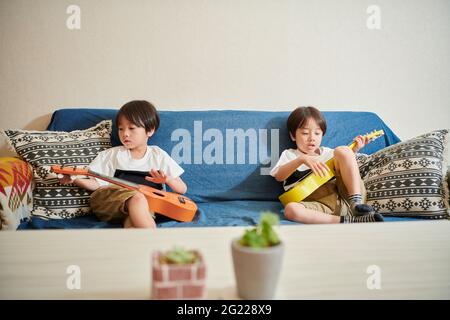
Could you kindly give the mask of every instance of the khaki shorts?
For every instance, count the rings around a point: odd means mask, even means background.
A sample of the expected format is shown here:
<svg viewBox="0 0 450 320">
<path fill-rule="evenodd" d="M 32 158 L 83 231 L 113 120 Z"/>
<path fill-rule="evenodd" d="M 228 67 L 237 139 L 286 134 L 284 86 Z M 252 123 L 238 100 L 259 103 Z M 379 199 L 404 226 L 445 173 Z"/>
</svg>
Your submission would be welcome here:
<svg viewBox="0 0 450 320">
<path fill-rule="evenodd" d="M 321 187 L 300 203 L 304 205 L 306 208 L 337 216 L 346 216 L 351 211 L 350 206 L 347 200 L 348 198 L 348 194 L 341 177 L 336 175 L 336 179 L 331 180 Z M 365 202 L 366 198 L 366 191 L 363 180 L 360 180 L 362 201 Z"/>
<path fill-rule="evenodd" d="M 128 213 L 126 207 L 126 201 L 139 192 L 135 190 L 131 190 L 117 186 L 106 186 L 98 189 L 91 194 L 90 201 L 91 209 L 99 219 L 99 220 L 114 223 L 123 223 L 128 216 Z"/>
</svg>

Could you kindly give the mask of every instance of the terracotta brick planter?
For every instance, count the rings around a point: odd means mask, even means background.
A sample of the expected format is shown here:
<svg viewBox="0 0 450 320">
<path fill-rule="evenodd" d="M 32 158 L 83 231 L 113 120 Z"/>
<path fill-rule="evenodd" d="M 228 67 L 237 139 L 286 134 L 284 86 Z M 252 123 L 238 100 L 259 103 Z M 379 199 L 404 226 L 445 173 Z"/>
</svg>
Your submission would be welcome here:
<svg viewBox="0 0 450 320">
<path fill-rule="evenodd" d="M 152 258 L 152 299 L 200 299 L 205 298 L 205 293 L 206 267 L 202 256 L 197 250 L 196 252 L 200 258 L 200 261 L 192 264 L 182 265 L 161 263 L 159 258 L 162 252 L 158 251 L 153 253 Z"/>
</svg>

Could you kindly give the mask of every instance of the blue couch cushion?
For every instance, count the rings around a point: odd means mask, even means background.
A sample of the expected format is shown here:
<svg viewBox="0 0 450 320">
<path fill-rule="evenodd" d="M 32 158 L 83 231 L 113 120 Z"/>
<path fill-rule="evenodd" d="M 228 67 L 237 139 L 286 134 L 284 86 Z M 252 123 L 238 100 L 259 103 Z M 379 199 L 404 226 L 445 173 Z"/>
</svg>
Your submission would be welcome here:
<svg viewBox="0 0 450 320">
<path fill-rule="evenodd" d="M 179 222 L 171 220 L 163 216 L 157 215 L 156 222 L 158 228 L 187 227 L 197 227 L 242 226 L 253 226 L 258 223 L 260 212 L 268 210 L 279 214 L 281 225 L 302 225 L 302 224 L 288 220 L 284 217 L 281 204 L 277 201 L 217 201 L 219 202 L 199 203 L 199 209 L 193 221 L 191 222 Z M 121 225 L 108 223 L 99 221 L 93 214 L 87 216 L 70 219 L 46 220 L 39 217 L 32 217 L 30 221 L 21 223 L 18 229 L 73 229 L 96 228 L 121 228 Z M 404 221 L 420 221 L 420 219 L 411 218 L 385 217 L 385 222 Z"/>
<path fill-rule="evenodd" d="M 280 184 L 267 174 L 271 165 L 273 166 L 283 150 L 293 146 L 288 136 L 286 122 L 289 112 L 233 111 L 160 111 L 161 126 L 148 143 L 157 145 L 166 151 L 184 168 L 185 172 L 182 177 L 188 186 L 187 196 L 199 203 L 206 202 L 235 201 L 244 200 L 278 201 L 278 197 L 283 191 Z M 400 141 L 392 131 L 376 114 L 368 112 L 323 112 L 328 124 L 328 130 L 323 140 L 323 145 L 333 148 L 337 146 L 349 144 L 355 136 L 375 130 L 383 129 L 386 133 L 384 137 L 377 140 L 365 147 L 361 152 L 369 154 Z M 68 131 L 88 128 L 105 119 L 115 119 L 118 109 L 61 109 L 54 113 L 47 130 Z M 120 144 L 114 124 L 112 146 Z"/>
</svg>

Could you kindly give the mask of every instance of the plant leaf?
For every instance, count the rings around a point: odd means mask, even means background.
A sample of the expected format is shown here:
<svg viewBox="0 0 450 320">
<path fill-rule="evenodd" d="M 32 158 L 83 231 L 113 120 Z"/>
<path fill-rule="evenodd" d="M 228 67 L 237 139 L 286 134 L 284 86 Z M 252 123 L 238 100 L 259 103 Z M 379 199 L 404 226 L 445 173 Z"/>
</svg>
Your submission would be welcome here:
<svg viewBox="0 0 450 320">
<path fill-rule="evenodd" d="M 260 220 L 257 226 L 252 229 L 246 230 L 244 234 L 240 240 L 241 245 L 255 248 L 259 248 L 271 246 L 276 245 L 280 243 L 280 239 L 275 231 L 272 226 L 279 223 L 279 216 L 271 212 L 263 212 L 261 215 Z"/>
</svg>

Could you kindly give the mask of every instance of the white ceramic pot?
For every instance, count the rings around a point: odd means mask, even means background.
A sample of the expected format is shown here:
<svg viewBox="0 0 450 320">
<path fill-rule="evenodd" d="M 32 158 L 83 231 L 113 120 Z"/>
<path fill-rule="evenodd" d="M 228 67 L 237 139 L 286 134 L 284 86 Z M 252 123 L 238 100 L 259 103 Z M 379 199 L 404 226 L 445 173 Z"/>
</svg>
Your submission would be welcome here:
<svg viewBox="0 0 450 320">
<path fill-rule="evenodd" d="M 243 246 L 239 244 L 239 239 L 234 239 L 231 245 L 233 262 L 238 295 L 242 298 L 251 300 L 260 299 L 264 300 L 274 298 L 281 268 L 283 258 L 284 248 L 283 241 L 278 245 L 272 247 L 255 249 L 250 247 Z"/>
</svg>

